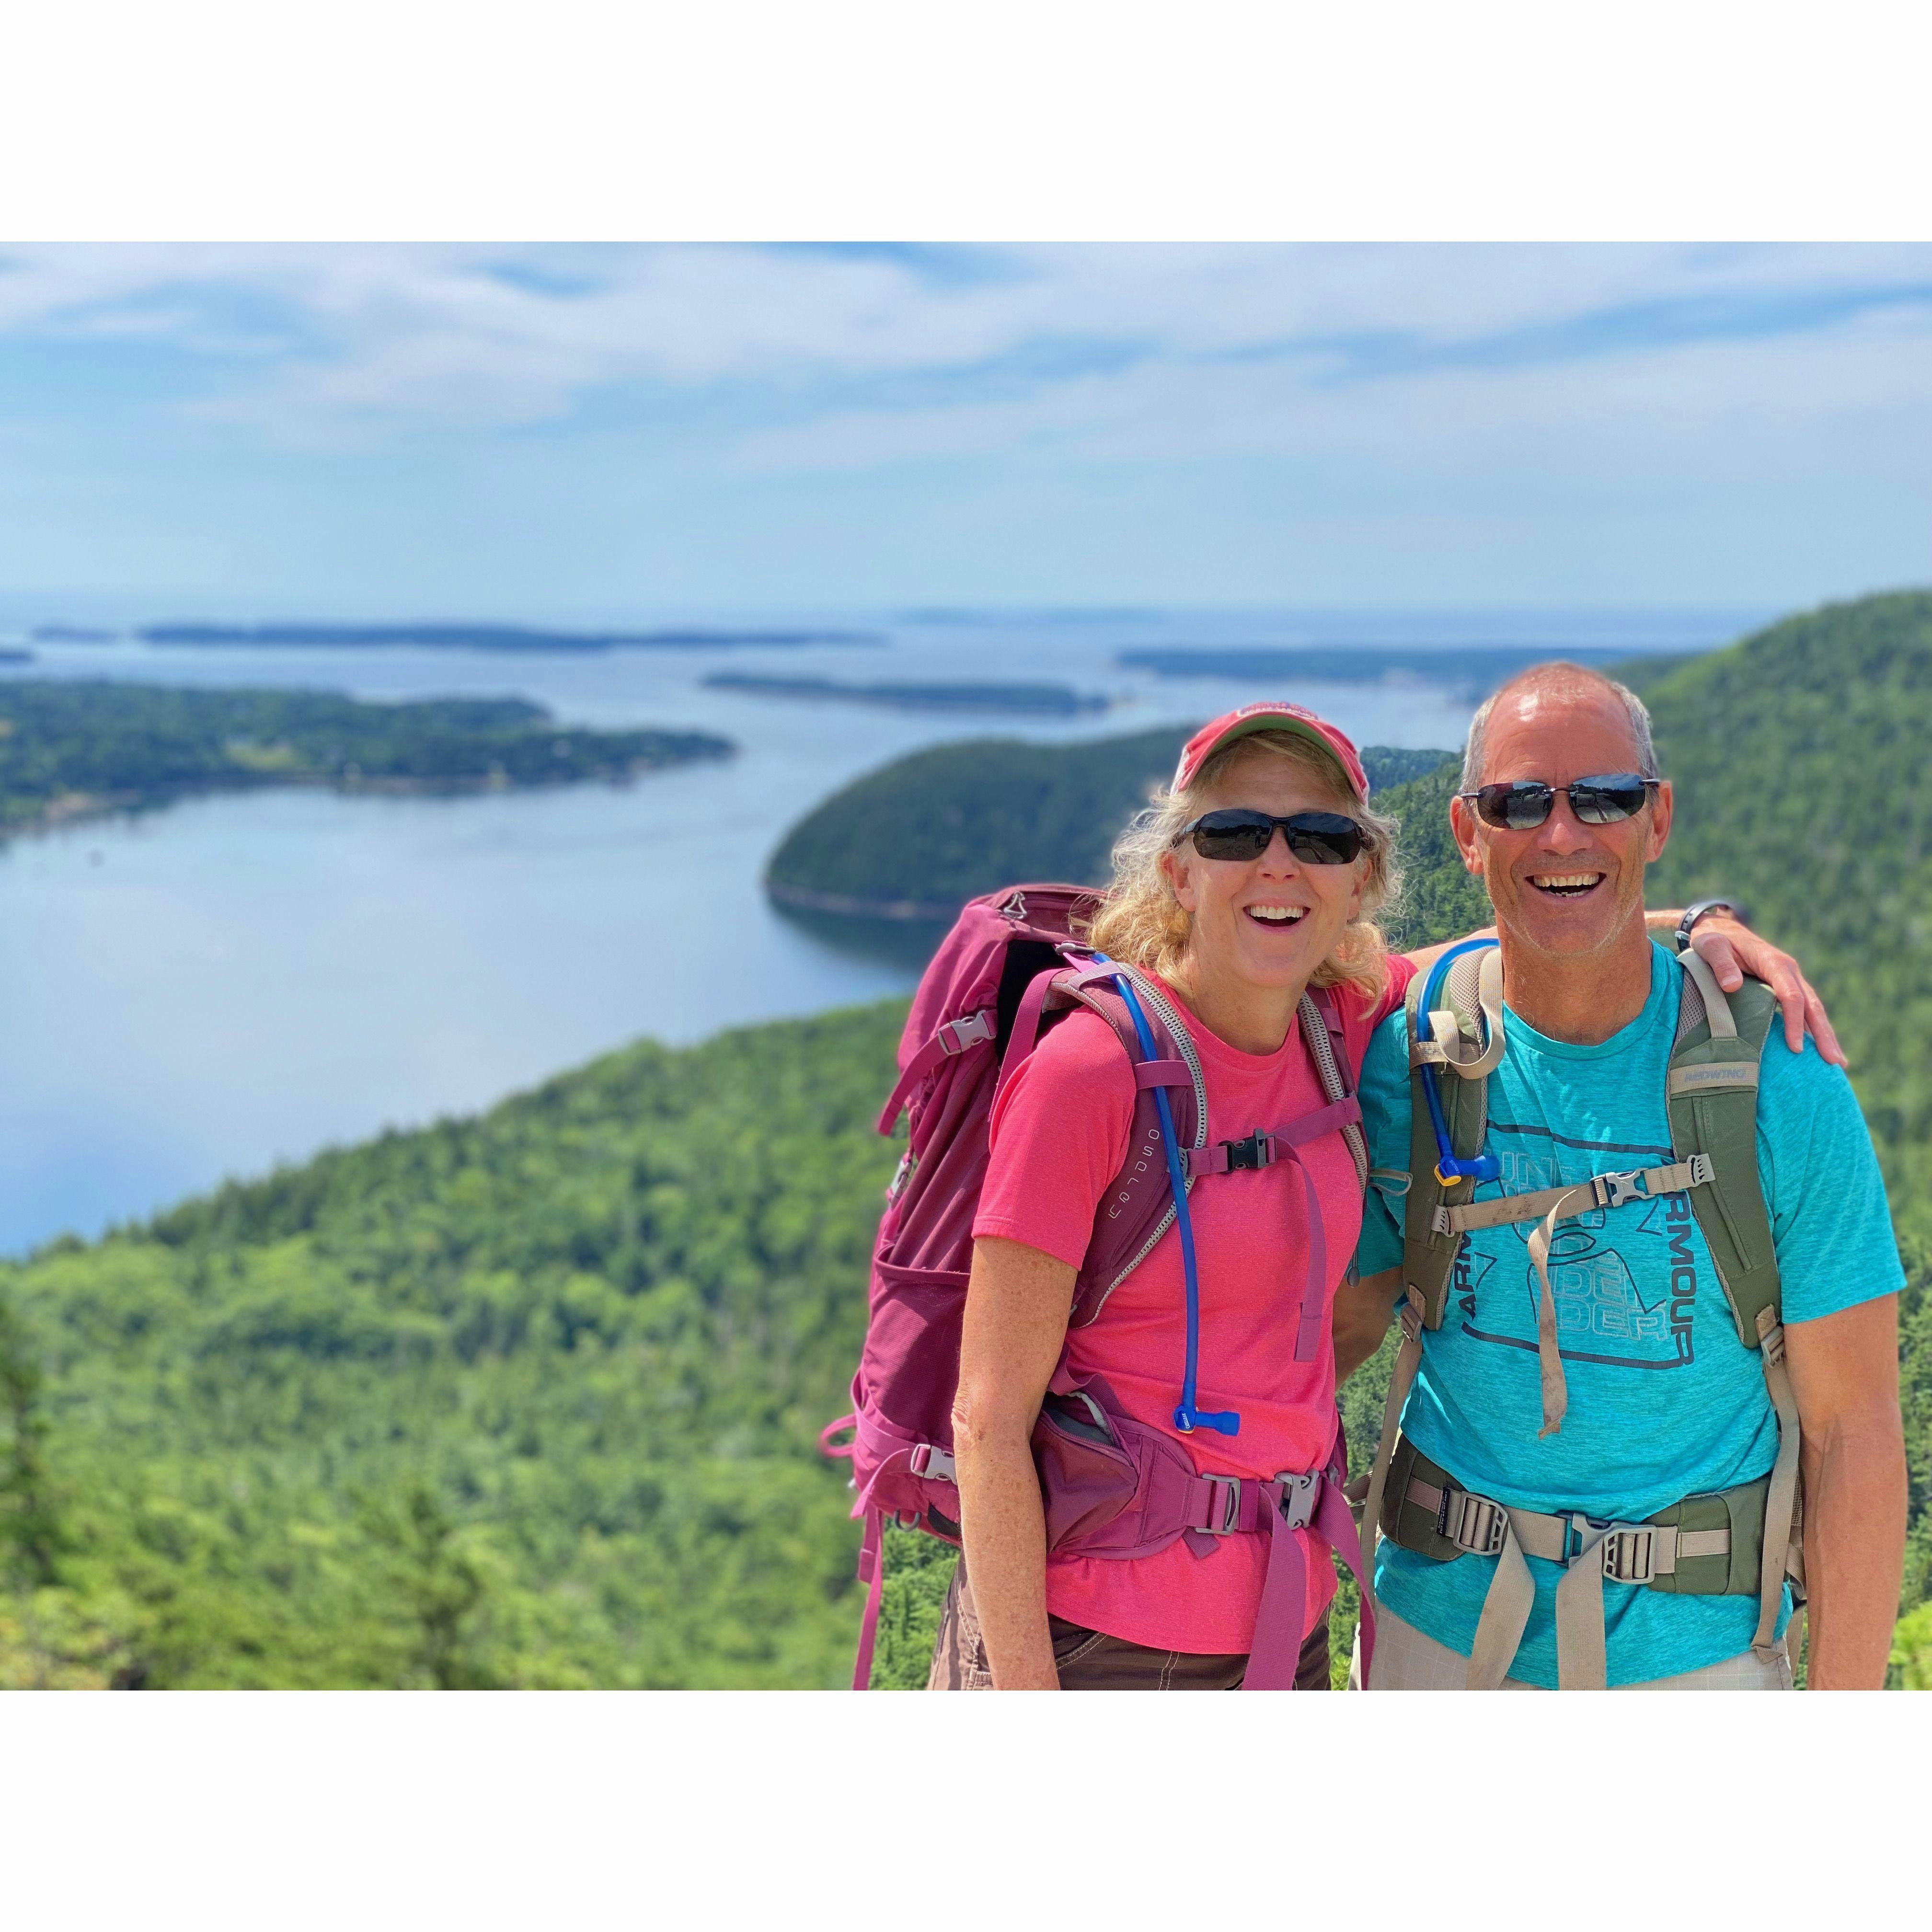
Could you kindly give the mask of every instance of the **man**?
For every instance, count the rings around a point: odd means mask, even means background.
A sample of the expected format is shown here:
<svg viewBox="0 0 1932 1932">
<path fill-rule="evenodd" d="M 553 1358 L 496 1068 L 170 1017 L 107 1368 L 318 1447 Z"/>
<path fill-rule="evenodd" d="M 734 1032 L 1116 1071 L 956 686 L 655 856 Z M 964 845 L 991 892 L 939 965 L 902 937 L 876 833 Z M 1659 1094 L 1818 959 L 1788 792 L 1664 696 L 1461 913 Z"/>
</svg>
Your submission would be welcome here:
<svg viewBox="0 0 1932 1932">
<path fill-rule="evenodd" d="M 1900 1580 L 1906 1486 L 1897 1382 L 1896 1296 L 1904 1280 L 1870 1142 L 1844 1074 L 1772 1026 L 1758 1063 L 1754 1148 L 1776 1270 L 1753 1263 L 1780 1299 L 1745 1342 L 1730 1225 L 1711 1222 L 1732 1264 L 1721 1280 L 1703 1219 L 1739 1196 L 1734 1159 L 1723 1188 L 1693 1198 L 1708 1169 L 1678 1160 L 1666 1096 L 1686 971 L 1646 933 L 1642 879 L 1670 833 L 1672 787 L 1658 776 L 1643 706 L 1621 685 L 1571 664 L 1538 666 L 1500 690 L 1474 720 L 1451 825 L 1466 867 L 1485 881 L 1501 940 L 1503 1052 L 1486 1079 L 1486 1180 L 1446 1193 L 1412 1144 L 1411 1015 L 1392 1015 L 1370 1045 L 1360 1090 L 1377 1187 L 1370 1190 L 1355 1284 L 1336 1303 L 1337 1374 L 1346 1376 L 1378 1346 L 1396 1298 L 1421 1308 L 1414 1208 L 1406 1271 L 1400 1171 L 1422 1202 L 1540 1196 L 1528 1215 L 1508 1207 L 1434 1215 L 1445 1254 L 1437 1327 L 1407 1313 L 1400 1445 L 1378 1460 L 1387 1490 L 1374 1585 L 1380 1618 L 1369 1688 L 1789 1688 L 1780 1598 L 1791 1484 L 1778 1462 L 1780 1406 L 1797 1424 L 1813 1688 L 1882 1685 Z M 1658 1191 L 1609 1170 L 1652 1168 Z M 1749 1520 L 1749 1498 L 1773 1527 L 1760 1537 Z M 1748 1075 L 1696 1076 L 1740 1088 Z M 1758 1591 L 1759 1548 L 1772 1544 Z"/>
</svg>

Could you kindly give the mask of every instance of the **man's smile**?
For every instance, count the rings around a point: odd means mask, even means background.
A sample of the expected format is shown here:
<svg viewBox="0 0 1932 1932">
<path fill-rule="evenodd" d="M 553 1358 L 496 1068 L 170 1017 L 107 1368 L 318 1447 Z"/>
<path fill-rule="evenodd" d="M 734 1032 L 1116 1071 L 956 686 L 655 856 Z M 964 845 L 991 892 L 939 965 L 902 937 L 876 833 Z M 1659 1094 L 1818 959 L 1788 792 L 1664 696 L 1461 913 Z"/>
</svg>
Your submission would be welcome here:
<svg viewBox="0 0 1932 1932">
<path fill-rule="evenodd" d="M 1586 897 L 1602 883 L 1606 875 L 1600 869 L 1562 872 L 1543 872 L 1528 875 L 1528 883 L 1546 896 L 1573 900 Z"/>
</svg>

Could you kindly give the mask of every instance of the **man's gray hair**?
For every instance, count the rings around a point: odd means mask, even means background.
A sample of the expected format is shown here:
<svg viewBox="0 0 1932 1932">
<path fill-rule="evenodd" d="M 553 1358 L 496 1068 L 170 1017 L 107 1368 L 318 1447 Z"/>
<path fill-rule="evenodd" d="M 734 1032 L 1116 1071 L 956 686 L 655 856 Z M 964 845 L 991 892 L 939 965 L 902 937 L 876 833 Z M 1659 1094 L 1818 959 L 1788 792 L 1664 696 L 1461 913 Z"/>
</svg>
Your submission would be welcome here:
<svg viewBox="0 0 1932 1932">
<path fill-rule="evenodd" d="M 1641 699 L 1626 686 L 1588 668 L 1561 660 L 1534 666 L 1508 680 L 1479 706 L 1469 725 L 1459 790 L 1472 793 L 1481 784 L 1487 725 L 1494 707 L 1500 698 L 1531 681 L 1556 681 L 1553 674 L 1562 674 L 1563 680 L 1594 684 L 1615 696 L 1625 712 L 1636 750 L 1638 773 L 1648 779 L 1660 777 L 1654 748 L 1649 712 Z"/>
</svg>

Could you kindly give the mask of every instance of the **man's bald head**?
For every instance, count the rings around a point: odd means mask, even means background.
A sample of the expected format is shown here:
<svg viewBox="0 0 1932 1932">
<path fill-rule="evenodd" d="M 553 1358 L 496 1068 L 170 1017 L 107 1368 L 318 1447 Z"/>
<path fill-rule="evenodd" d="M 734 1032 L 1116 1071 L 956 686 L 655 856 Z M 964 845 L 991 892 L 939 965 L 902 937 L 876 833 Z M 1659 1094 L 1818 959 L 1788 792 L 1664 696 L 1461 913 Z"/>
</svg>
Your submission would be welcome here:
<svg viewBox="0 0 1932 1932">
<path fill-rule="evenodd" d="M 1533 666 L 1509 680 L 1478 708 L 1468 730 L 1460 790 L 1472 793 L 1485 782 L 1484 768 L 1489 725 L 1498 706 L 1514 705 L 1531 698 L 1556 708 L 1570 704 L 1621 710 L 1628 723 L 1632 741 L 1633 762 L 1630 768 L 1647 778 L 1659 777 L 1647 709 L 1635 693 L 1621 683 L 1589 668 L 1564 661 L 1556 661 Z"/>
</svg>

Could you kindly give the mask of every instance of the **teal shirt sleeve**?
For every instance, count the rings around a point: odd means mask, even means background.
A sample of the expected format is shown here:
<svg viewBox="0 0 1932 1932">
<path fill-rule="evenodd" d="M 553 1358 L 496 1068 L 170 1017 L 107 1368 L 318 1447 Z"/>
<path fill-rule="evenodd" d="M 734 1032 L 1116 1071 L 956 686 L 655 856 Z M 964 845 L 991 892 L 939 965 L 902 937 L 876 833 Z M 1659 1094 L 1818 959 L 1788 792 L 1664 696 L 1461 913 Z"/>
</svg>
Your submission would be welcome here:
<svg viewBox="0 0 1932 1932">
<path fill-rule="evenodd" d="M 1358 1090 L 1371 1167 L 1406 1174 L 1409 1156 L 1411 1093 L 1404 1010 L 1399 1007 L 1377 1028 L 1368 1046 Z M 1372 1177 L 1364 1202 L 1362 1231 L 1355 1257 L 1358 1273 L 1368 1276 L 1399 1265 L 1402 1257 L 1402 1195 L 1378 1186 Z"/>
<path fill-rule="evenodd" d="M 1757 1132 L 1759 1163 L 1778 1264 L 1784 1318 L 1792 1323 L 1814 1320 L 1902 1289 L 1904 1278 L 1877 1160 L 1852 1089 L 1843 1070 L 1824 1063 L 1808 1036 L 1801 1054 L 1792 1054 L 1776 1021 L 1762 1054 Z"/>
</svg>

